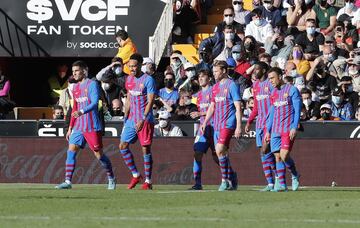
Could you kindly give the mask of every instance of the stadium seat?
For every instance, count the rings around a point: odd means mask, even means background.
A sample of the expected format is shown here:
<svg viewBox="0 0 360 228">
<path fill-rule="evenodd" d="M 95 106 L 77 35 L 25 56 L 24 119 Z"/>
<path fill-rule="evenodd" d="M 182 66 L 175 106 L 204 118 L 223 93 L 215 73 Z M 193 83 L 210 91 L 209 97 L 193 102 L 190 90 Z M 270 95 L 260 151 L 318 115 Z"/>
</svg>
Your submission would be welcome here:
<svg viewBox="0 0 360 228">
<path fill-rule="evenodd" d="M 14 110 L 15 119 L 18 120 L 26 120 L 33 119 L 31 120 L 46 119 L 53 119 L 52 113 L 53 115 L 53 109 L 50 107 L 15 107 Z"/>
<path fill-rule="evenodd" d="M 201 44 L 201 41 L 211 36 L 213 36 L 213 33 L 199 33 L 195 34 L 195 39 L 194 43 L 198 49 L 200 42 Z"/>
<path fill-rule="evenodd" d="M 195 45 L 189 44 L 175 44 L 177 45 L 172 45 L 172 49 L 174 50 L 178 50 L 182 52 L 182 54 L 187 60 L 193 64 L 197 64 L 199 61 L 198 53 L 197 52 L 197 47 L 196 49 Z"/>
</svg>

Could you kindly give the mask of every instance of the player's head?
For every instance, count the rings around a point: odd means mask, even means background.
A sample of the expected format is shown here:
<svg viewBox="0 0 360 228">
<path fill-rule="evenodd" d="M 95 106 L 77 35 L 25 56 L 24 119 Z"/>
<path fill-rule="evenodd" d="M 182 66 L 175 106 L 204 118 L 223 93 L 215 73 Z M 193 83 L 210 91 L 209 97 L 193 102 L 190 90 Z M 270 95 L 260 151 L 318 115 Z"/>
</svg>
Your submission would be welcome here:
<svg viewBox="0 0 360 228">
<path fill-rule="evenodd" d="M 87 64 L 83 61 L 80 60 L 75 62 L 72 65 L 72 73 L 76 81 L 81 81 L 85 78 L 87 77 L 88 72 L 88 68 Z"/>
<path fill-rule="evenodd" d="M 268 72 L 268 78 L 273 86 L 274 87 L 278 87 L 282 85 L 283 84 L 282 77 L 282 70 L 280 68 L 276 67 L 272 67 Z"/>
<path fill-rule="evenodd" d="M 213 74 L 216 81 L 218 81 L 222 80 L 222 79 L 227 77 L 228 65 L 226 62 L 227 61 L 215 61 L 213 65 Z"/>
<path fill-rule="evenodd" d="M 261 61 L 257 63 L 256 63 L 254 67 L 253 73 L 252 73 L 254 78 L 259 79 L 260 79 L 265 76 L 266 76 L 266 72 L 267 72 L 269 68 L 267 64 L 265 62 L 261 62 Z"/>
<path fill-rule="evenodd" d="M 138 53 L 134 53 L 133 56 L 132 54 L 128 63 L 128 66 L 130 70 L 130 75 L 136 77 L 141 75 L 141 69 L 143 61 L 143 57 L 139 54 Z"/>
<path fill-rule="evenodd" d="M 199 85 L 202 87 L 205 87 L 210 84 L 210 72 L 208 70 L 204 69 L 203 69 L 199 71 L 198 76 Z"/>
</svg>

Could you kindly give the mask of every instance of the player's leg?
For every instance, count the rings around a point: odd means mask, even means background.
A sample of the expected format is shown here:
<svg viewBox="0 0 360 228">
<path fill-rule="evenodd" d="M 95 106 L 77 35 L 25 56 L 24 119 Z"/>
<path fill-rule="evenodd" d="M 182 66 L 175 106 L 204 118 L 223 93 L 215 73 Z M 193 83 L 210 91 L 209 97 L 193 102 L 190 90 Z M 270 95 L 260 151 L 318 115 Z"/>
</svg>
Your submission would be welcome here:
<svg viewBox="0 0 360 228">
<path fill-rule="evenodd" d="M 267 186 L 261 190 L 259 191 L 268 191 L 272 190 L 274 185 L 274 181 L 272 171 L 273 171 L 272 167 L 274 167 L 275 159 L 273 154 L 268 152 L 270 152 L 270 147 L 269 142 L 265 142 L 264 136 L 265 130 L 260 128 L 259 128 L 257 129 L 256 130 L 256 146 L 261 149 L 260 150 L 260 155 L 262 166 L 263 172 L 267 182 Z"/>
<path fill-rule="evenodd" d="M 140 143 L 142 147 L 143 156 L 144 164 L 145 180 L 142 186 L 143 191 L 144 190 L 151 190 L 152 188 L 152 178 L 151 180 L 152 175 L 153 157 L 152 159 L 151 147 L 154 131 L 154 124 L 147 121 L 144 121 L 144 123 L 143 127 L 137 134 Z"/>
<path fill-rule="evenodd" d="M 99 161 L 101 165 L 104 169 L 106 172 L 108 179 L 108 189 L 113 191 L 116 187 L 116 183 L 112 167 L 112 164 L 110 160 L 103 152 L 102 148 L 103 148 L 101 132 L 90 132 L 88 133 L 84 133 L 84 136 L 90 148 L 93 152 L 95 156 Z"/>
<path fill-rule="evenodd" d="M 81 149 L 79 148 L 83 148 L 85 144 L 85 140 L 81 132 L 74 132 L 74 130 L 70 136 L 69 143 L 65 165 L 65 181 L 62 183 L 56 186 L 55 188 L 60 189 L 71 189 L 72 187 L 71 181 L 75 170 L 76 164 L 76 158 L 77 152 Z"/>
<path fill-rule="evenodd" d="M 130 120 L 127 120 L 123 128 L 123 130 L 121 134 L 120 145 L 119 143 L 120 154 L 121 154 L 126 165 L 129 169 L 131 171 L 132 177 L 131 181 L 128 186 L 128 189 L 131 189 L 135 187 L 137 183 L 139 183 L 141 179 L 142 178 L 137 169 L 135 163 L 133 155 L 131 151 L 130 152 L 129 144 L 135 142 L 137 138 L 137 135 L 134 122 Z"/>
<path fill-rule="evenodd" d="M 281 158 L 285 164 L 286 168 L 291 172 L 292 178 L 292 190 L 294 191 L 298 190 L 299 184 L 299 174 L 298 174 L 294 160 L 291 158 L 290 154 L 292 147 L 293 143 L 293 139 L 291 142 L 289 135 L 284 135 L 286 134 L 282 135 L 282 143 L 280 153 Z"/>
<path fill-rule="evenodd" d="M 278 179 L 278 186 L 276 183 L 273 190 L 271 190 L 277 192 L 282 191 L 287 191 L 286 181 L 285 177 L 286 171 L 285 165 L 282 160 L 280 155 L 281 145 L 281 137 L 280 135 L 272 134 L 271 138 L 270 147 L 272 152 L 274 153 L 276 162 L 276 175 Z"/>
</svg>

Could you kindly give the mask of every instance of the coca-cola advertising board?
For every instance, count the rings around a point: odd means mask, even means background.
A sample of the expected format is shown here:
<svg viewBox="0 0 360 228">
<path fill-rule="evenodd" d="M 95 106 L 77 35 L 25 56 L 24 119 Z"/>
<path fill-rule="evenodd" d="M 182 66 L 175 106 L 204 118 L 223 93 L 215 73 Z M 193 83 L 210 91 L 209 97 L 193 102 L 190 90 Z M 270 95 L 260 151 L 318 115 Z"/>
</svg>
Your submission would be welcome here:
<svg viewBox="0 0 360 228">
<path fill-rule="evenodd" d="M 72 57 L 76 56 L 89 57 L 112 57 L 116 55 L 119 46 L 115 39 L 115 33 L 122 29 L 127 31 L 137 47 L 139 52 L 145 56 L 148 56 L 148 44 L 149 36 L 152 36 L 164 8 L 165 3 L 160 0 L 49 0 L 1 0 L 0 5 L 0 27 L 2 32 L 2 36 L 0 40 L 0 56 L 34 56 L 35 49 L 38 45 L 41 51 L 53 57 Z"/>
</svg>

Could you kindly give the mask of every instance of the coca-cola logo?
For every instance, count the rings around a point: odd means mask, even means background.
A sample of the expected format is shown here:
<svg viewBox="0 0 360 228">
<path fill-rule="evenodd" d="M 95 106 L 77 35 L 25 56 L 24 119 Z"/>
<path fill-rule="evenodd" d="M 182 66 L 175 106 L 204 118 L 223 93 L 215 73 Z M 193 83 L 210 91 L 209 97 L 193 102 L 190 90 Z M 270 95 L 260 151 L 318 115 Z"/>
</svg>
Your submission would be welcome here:
<svg viewBox="0 0 360 228">
<path fill-rule="evenodd" d="M 355 128 L 350 135 L 350 138 L 360 138 L 360 126 L 359 126 Z"/>
</svg>

